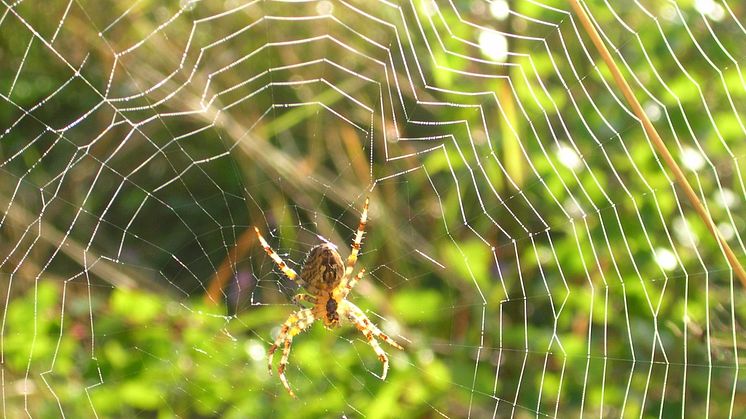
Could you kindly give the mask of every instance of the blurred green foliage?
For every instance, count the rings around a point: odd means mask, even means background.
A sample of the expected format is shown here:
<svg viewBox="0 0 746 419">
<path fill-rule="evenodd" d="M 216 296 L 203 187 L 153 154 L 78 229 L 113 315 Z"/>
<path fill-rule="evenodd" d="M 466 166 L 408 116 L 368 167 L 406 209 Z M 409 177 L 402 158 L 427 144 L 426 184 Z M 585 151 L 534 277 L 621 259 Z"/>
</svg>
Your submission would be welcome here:
<svg viewBox="0 0 746 419">
<path fill-rule="evenodd" d="M 25 371 L 30 364 L 36 366 L 29 371 L 28 382 L 23 373 L 12 382 L 6 381 L 7 416 L 14 417 L 24 416 L 24 404 L 39 417 L 56 417 L 60 411 L 48 397 L 52 390 L 70 417 L 88 417 L 93 415 L 92 404 L 100 417 L 133 417 L 153 414 L 158 417 L 220 416 L 230 418 L 257 417 L 315 417 L 327 415 L 331 411 L 354 411 L 349 405 L 370 417 L 420 416 L 446 392 L 450 379 L 448 367 L 425 349 L 408 355 L 392 354 L 395 372 L 384 384 L 366 369 L 377 373 L 380 366 L 371 349 L 360 340 L 335 339 L 318 324 L 293 344 L 293 364 L 304 365 L 301 370 L 292 366 L 288 373 L 301 398 L 303 409 L 285 394 L 277 379 L 266 372 L 266 340 L 254 336 L 253 330 L 267 330 L 277 325 L 275 320 L 286 311 L 280 306 L 229 317 L 209 306 L 194 303 L 190 307 L 140 291 L 115 289 L 104 298 L 97 297 L 94 329 L 97 348 L 92 348 L 86 314 L 66 306 L 63 326 L 60 303 L 63 287 L 50 281 L 40 281 L 35 291 L 13 301 L 7 316 L 4 366 L 9 371 Z M 411 295 L 398 296 L 394 304 L 407 308 L 414 306 Z M 407 320 L 426 322 L 427 312 L 415 312 Z M 436 310 L 437 294 L 426 293 L 431 303 L 422 309 Z M 408 356 L 420 358 L 417 367 L 405 361 Z M 95 360 L 85 354 L 92 350 L 97 354 Z M 418 368 L 428 368 L 428 374 L 424 377 Z M 340 336 L 352 335 L 349 330 Z"/>
</svg>

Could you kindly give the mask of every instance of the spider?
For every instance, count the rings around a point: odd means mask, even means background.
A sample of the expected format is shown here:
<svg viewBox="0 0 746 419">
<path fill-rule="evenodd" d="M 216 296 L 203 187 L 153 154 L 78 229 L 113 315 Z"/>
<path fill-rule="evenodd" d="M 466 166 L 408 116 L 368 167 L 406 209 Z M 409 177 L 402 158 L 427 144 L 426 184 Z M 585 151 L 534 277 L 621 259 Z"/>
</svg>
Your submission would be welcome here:
<svg viewBox="0 0 746 419">
<path fill-rule="evenodd" d="M 310 308 L 304 308 L 293 312 L 283 324 L 279 333 L 268 353 L 268 368 L 271 376 L 274 353 L 279 347 L 283 347 L 282 356 L 278 369 L 280 380 L 291 397 L 296 397 L 285 377 L 285 373 L 293 337 L 304 331 L 317 320 L 321 320 L 328 329 L 337 328 L 343 319 L 350 321 L 363 334 L 383 365 L 382 380 L 386 378 L 389 362 L 386 354 L 376 339 L 381 339 L 397 349 L 404 349 L 371 322 L 361 309 L 346 299 L 352 289 L 362 278 L 365 272 L 363 267 L 354 277 L 352 274 L 356 264 L 367 220 L 369 200 L 366 198 L 356 234 L 352 245 L 351 252 L 344 264 L 335 246 L 329 243 L 322 243 L 312 248 L 306 258 L 300 276 L 292 268 L 288 267 L 280 257 L 268 244 L 257 227 L 254 227 L 258 238 L 265 251 L 287 278 L 299 283 L 307 292 L 296 294 L 293 298 L 294 303 L 307 302 L 314 305 Z"/>
</svg>

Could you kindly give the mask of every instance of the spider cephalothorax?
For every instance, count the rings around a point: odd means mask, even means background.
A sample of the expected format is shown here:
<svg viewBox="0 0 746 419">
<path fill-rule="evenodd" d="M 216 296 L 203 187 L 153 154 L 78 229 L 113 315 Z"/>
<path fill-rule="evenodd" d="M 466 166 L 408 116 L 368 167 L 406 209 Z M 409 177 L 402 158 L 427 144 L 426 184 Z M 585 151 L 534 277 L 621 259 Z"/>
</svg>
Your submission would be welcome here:
<svg viewBox="0 0 746 419">
<path fill-rule="evenodd" d="M 325 243 L 313 247 L 306 258 L 300 276 L 291 268 L 274 252 L 260 233 L 259 229 L 255 227 L 256 234 L 264 249 L 286 276 L 293 281 L 298 281 L 308 293 L 299 293 L 294 298 L 295 303 L 306 302 L 314 304 L 311 308 L 303 308 L 292 313 L 283 325 L 278 336 L 269 350 L 269 369 L 271 374 L 273 354 L 278 347 L 283 346 L 283 352 L 278 371 L 281 381 L 291 396 L 295 396 L 288 383 L 284 373 L 287 364 L 293 337 L 302 332 L 316 320 L 322 320 L 327 328 L 337 327 L 342 319 L 350 321 L 361 331 L 383 364 L 382 380 L 386 378 L 388 367 L 388 357 L 377 342 L 378 338 L 399 349 L 404 349 L 384 333 L 368 319 L 362 310 L 346 299 L 351 290 L 364 275 L 365 270 L 361 269 L 356 276 L 352 276 L 367 221 L 368 205 L 369 201 L 366 199 L 350 254 L 345 264 L 333 244 Z"/>
</svg>

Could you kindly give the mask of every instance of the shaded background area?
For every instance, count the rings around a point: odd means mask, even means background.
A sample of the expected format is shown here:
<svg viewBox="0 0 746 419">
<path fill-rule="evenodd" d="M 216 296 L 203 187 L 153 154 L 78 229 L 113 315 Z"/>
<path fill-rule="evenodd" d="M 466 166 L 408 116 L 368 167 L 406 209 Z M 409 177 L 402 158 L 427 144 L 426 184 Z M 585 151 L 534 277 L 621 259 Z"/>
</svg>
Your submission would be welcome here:
<svg viewBox="0 0 746 419">
<path fill-rule="evenodd" d="M 66 417 L 395 417 L 663 416 L 744 416 L 744 291 L 717 245 L 695 214 L 628 108 L 567 3 L 431 1 L 415 2 L 153 2 L 3 2 L 0 13 L 0 299 L 0 382 L 3 416 Z M 596 1 L 585 4 L 652 121 L 740 260 L 744 260 L 744 185 L 741 161 L 746 151 L 743 7 L 732 2 L 615 3 Z M 287 375 L 300 399 L 290 400 L 276 377 L 266 372 L 266 351 L 290 311 L 296 287 L 280 275 L 252 237 L 257 225 L 290 266 L 299 271 L 307 251 L 324 238 L 336 243 L 346 257 L 365 196 L 371 199 L 370 221 L 359 262 L 369 273 L 350 298 L 407 350 L 385 349 L 393 360 L 388 379 L 379 380 L 380 364 L 363 337 L 351 327 L 328 331 L 318 324 L 295 339 Z"/>
</svg>

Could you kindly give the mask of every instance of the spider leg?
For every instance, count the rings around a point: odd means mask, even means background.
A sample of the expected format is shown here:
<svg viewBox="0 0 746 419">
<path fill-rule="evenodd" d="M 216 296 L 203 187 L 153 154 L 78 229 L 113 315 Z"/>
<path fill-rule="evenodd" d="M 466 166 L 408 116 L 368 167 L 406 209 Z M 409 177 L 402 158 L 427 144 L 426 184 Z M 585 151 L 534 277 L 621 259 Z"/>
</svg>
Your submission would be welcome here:
<svg viewBox="0 0 746 419">
<path fill-rule="evenodd" d="M 383 371 L 381 377 L 382 381 L 386 379 L 389 363 L 387 355 L 380 346 L 376 338 L 380 338 L 391 345 L 399 349 L 403 348 L 375 326 L 359 308 L 347 300 L 343 300 L 339 311 L 346 316 L 366 338 L 369 344 L 375 352 L 383 365 Z"/>
<path fill-rule="evenodd" d="M 366 198 L 356 234 L 352 245 L 351 252 L 346 262 L 346 268 L 344 274 L 344 278 L 349 278 L 351 275 L 357 260 L 362 240 L 367 222 L 369 198 Z"/>
<path fill-rule="evenodd" d="M 292 299 L 295 304 L 299 303 L 303 301 L 315 304 L 317 303 L 317 297 L 314 296 L 309 294 L 295 294 Z"/>
<path fill-rule="evenodd" d="M 380 346 L 377 340 L 373 336 L 372 331 L 359 319 L 351 315 L 349 318 L 354 323 L 357 328 L 366 338 L 369 344 L 373 349 L 382 363 L 383 367 L 381 376 L 381 380 L 385 380 L 386 378 L 389 366 L 389 360 L 386 354 Z"/>
<path fill-rule="evenodd" d="M 360 318 L 364 325 L 368 326 L 375 337 L 382 340 L 392 346 L 400 350 L 404 350 L 404 348 L 390 337 L 380 330 L 376 325 L 372 323 L 359 307 L 348 301 L 344 299 L 343 305 L 343 309 L 348 310 L 356 315 L 356 317 Z"/>
<path fill-rule="evenodd" d="M 343 299 L 347 297 L 347 296 L 360 280 L 361 280 L 365 273 L 365 269 L 363 267 L 355 277 L 351 278 L 351 279 L 343 281 L 339 288 L 340 289 L 339 293 L 340 297 L 339 299 Z"/>
<path fill-rule="evenodd" d="M 268 351 L 268 369 L 271 376 L 274 353 L 281 344 L 283 345 L 282 357 L 278 369 L 279 377 L 285 388 L 292 397 L 296 397 L 289 384 L 285 376 L 285 369 L 287 365 L 293 337 L 297 335 L 303 331 L 315 321 L 315 319 L 311 309 L 303 309 L 296 312 L 292 313 L 282 326 L 281 330 L 273 344 Z"/>
<path fill-rule="evenodd" d="M 260 242 L 265 251 L 270 257 L 277 265 L 282 272 L 291 280 L 295 281 L 298 276 L 295 270 L 287 266 L 277 253 L 272 249 L 262 235 L 257 227 L 254 227 L 255 231 Z"/>
</svg>

